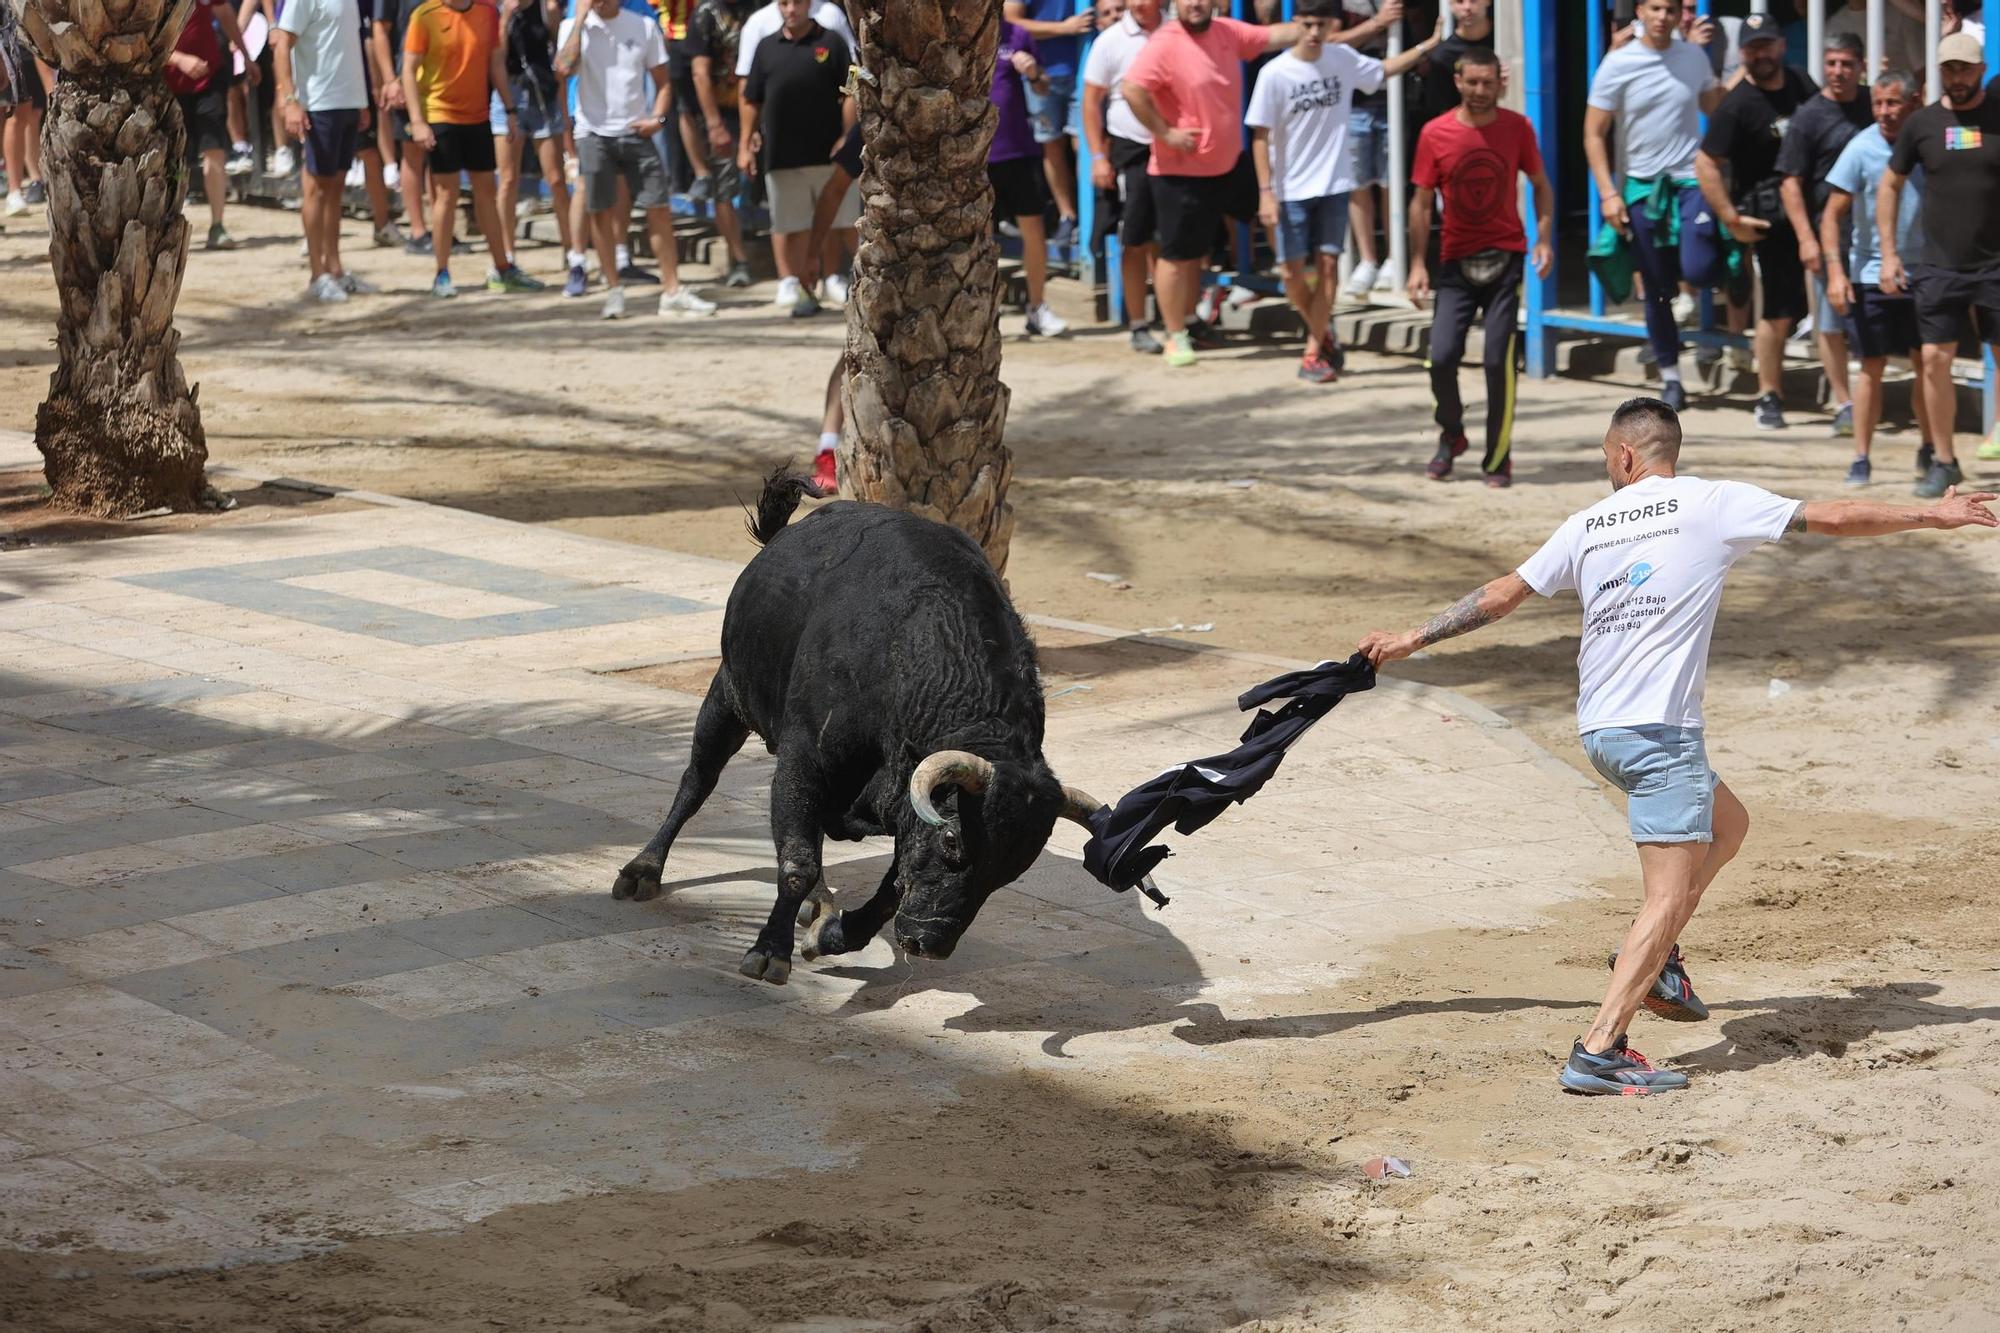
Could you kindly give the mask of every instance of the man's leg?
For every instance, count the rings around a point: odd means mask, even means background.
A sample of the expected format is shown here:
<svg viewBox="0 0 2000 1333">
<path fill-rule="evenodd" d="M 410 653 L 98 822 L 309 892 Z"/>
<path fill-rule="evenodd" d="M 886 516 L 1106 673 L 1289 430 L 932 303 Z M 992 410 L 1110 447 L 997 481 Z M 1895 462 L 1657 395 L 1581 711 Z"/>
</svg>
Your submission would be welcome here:
<svg viewBox="0 0 2000 1333">
<path fill-rule="evenodd" d="M 669 209 L 662 206 L 646 208 L 646 218 L 649 236 L 655 258 L 659 266 L 663 294 L 671 294 L 680 288 L 677 266 L 677 243 Z"/>
<path fill-rule="evenodd" d="M 773 250 L 781 256 L 780 263 L 781 273 L 786 272 L 794 275 L 806 273 L 809 267 L 811 234 L 807 230 L 782 234 L 776 238 L 778 243 Z"/>
<path fill-rule="evenodd" d="M 717 230 L 724 240 L 732 264 L 746 261 L 739 218 L 733 202 L 718 197 L 715 203 L 715 222 Z"/>
<path fill-rule="evenodd" d="M 555 134 L 535 140 L 535 148 L 543 179 L 550 190 L 551 206 L 557 220 L 560 242 L 565 255 L 574 248 L 581 248 L 574 244 L 575 233 L 570 220 L 570 195 L 562 156 L 560 140 Z"/>
<path fill-rule="evenodd" d="M 1861 378 L 1853 385 L 1854 427 L 1855 451 L 1858 458 L 1867 459 L 1870 455 L 1873 435 L 1879 420 L 1883 376 L 1888 362 L 1885 357 L 1863 357 L 1861 368 Z M 1923 397 L 1920 384 L 1918 392 L 1912 398 L 1920 405 Z M 1920 420 L 1923 414 L 1919 405 Z"/>
<path fill-rule="evenodd" d="M 453 245 L 458 194 L 458 172 L 432 172 L 430 180 L 430 220 L 435 270 L 441 274 L 447 270 Z"/>
<path fill-rule="evenodd" d="M 1932 428 L 1931 441 L 1934 445 L 1937 462 L 1956 466 L 1954 439 L 1955 429 L 1955 390 L 1951 376 L 1952 361 L 1956 351 L 1956 343 L 1926 343 L 1922 347 L 1922 386 Z"/>
<path fill-rule="evenodd" d="M 1440 280 L 1434 286 L 1432 327 L 1429 340 L 1428 367 L 1435 407 L 1434 418 L 1440 430 L 1440 443 L 1428 474 L 1437 480 L 1449 475 L 1451 459 L 1465 450 L 1464 411 L 1458 378 L 1469 330 L 1478 311 L 1472 292 L 1441 269 Z"/>
<path fill-rule="evenodd" d="M 372 227 L 378 232 L 389 226 L 391 221 L 390 201 L 383 170 L 383 159 L 371 137 L 358 152 L 363 168 L 365 186 L 370 205 Z"/>
<path fill-rule="evenodd" d="M 1284 291 L 1288 301 L 1301 318 L 1306 328 L 1305 358 L 1308 362 L 1317 359 L 1321 352 L 1319 332 L 1314 322 L 1314 292 L 1306 280 L 1306 259 L 1302 256 L 1289 256 L 1282 261 L 1281 270 Z"/>
<path fill-rule="evenodd" d="M 608 288 L 617 290 L 622 282 L 615 259 L 615 251 L 621 237 L 617 223 L 619 214 L 614 208 L 589 213 L 588 217 L 602 273 Z"/>
<path fill-rule="evenodd" d="M 212 227 L 223 226 L 227 183 L 225 167 L 226 153 L 223 149 L 207 149 L 202 152 L 204 188 L 207 195 Z"/>
<path fill-rule="evenodd" d="M 1375 233 L 1376 219 L 1376 189 L 1372 184 L 1354 189 L 1349 196 L 1349 214 L 1351 243 L 1359 265 L 1379 267 L 1378 250 Z"/>
<path fill-rule="evenodd" d="M 710 177 L 709 152 L 705 132 L 694 111 L 683 101 L 677 112 L 677 125 L 683 152 L 691 167 L 696 180 Z"/>
<path fill-rule="evenodd" d="M 1518 384 L 1517 357 L 1520 286 L 1511 271 L 1487 297 L 1483 327 L 1483 356 L 1487 394 L 1485 444 L 1482 471 L 1490 478 L 1511 479 L 1511 440 Z"/>
<path fill-rule="evenodd" d="M 1120 262 L 1126 323 L 1131 328 L 1141 328 L 1147 324 L 1147 299 L 1154 258 L 1154 246 L 1121 246 Z"/>
<path fill-rule="evenodd" d="M 1046 231 L 1043 217 L 1039 214 L 1022 214 L 1014 219 L 1021 232 L 1024 278 L 1027 291 L 1027 304 L 1030 312 L 1037 310 L 1044 302 L 1048 261 Z"/>
<path fill-rule="evenodd" d="M 344 183 L 344 174 L 336 177 L 317 178 L 320 188 L 319 212 L 315 224 L 318 235 L 316 240 L 309 240 L 309 247 L 318 250 L 324 271 L 337 278 L 344 276 L 344 268 L 340 253 L 340 236 Z"/>
<path fill-rule="evenodd" d="M 307 246 L 311 281 L 315 281 L 323 274 L 329 272 L 324 255 L 320 222 L 322 198 L 326 191 L 324 181 L 309 170 L 301 173 L 301 224 Z"/>
<path fill-rule="evenodd" d="M 425 189 L 427 156 L 422 147 L 413 141 L 405 140 L 400 143 L 401 170 L 399 184 L 412 241 L 421 241 L 430 233 L 431 227 L 426 204 L 434 207 L 435 199 L 427 200 Z"/>
<path fill-rule="evenodd" d="M 1754 338 L 1754 351 L 1760 397 L 1766 395 L 1782 396 L 1783 349 L 1796 323 L 1793 318 L 1761 318 L 1757 320 Z"/>
<path fill-rule="evenodd" d="M 1850 349 L 1846 335 L 1833 320 L 1837 317 L 1826 302 L 1821 302 L 1816 320 L 1816 338 L 1822 367 L 1828 383 L 1831 402 L 1836 412 L 1854 401 L 1849 372 Z"/>
<path fill-rule="evenodd" d="M 1163 258 L 1158 261 L 1155 272 L 1156 290 L 1163 325 L 1170 335 L 1184 332 L 1200 294 L 1201 260 L 1175 260 Z"/>
<path fill-rule="evenodd" d="M 1646 291 L 1643 309 L 1649 344 L 1654 354 L 1663 382 L 1679 383 L 1679 330 L 1672 308 L 1672 298 L 1678 288 L 1678 265 L 1674 256 L 1655 243 L 1654 223 L 1647 216 L 1645 206 L 1641 204 L 1631 208 L 1631 236 L 1635 266 L 1643 276 Z"/>
<path fill-rule="evenodd" d="M 504 272 L 512 263 L 509 247 L 511 238 L 503 229 L 496 191 L 494 173 L 487 171 L 468 171 L 473 202 L 475 219 L 486 240 L 494 269 Z"/>
<path fill-rule="evenodd" d="M 504 262 L 495 263 L 497 268 L 505 268 L 512 264 L 518 229 L 518 194 L 520 171 L 519 145 L 510 146 L 507 136 L 501 133 L 493 135 L 496 166 L 495 197 L 496 231 L 502 239 L 501 250 L 505 257 Z M 480 223 L 482 231 L 488 230 L 482 216 Z M 490 232 L 488 238 L 490 249 L 494 237 Z M 475 212 L 478 195 L 475 188 Z"/>
</svg>

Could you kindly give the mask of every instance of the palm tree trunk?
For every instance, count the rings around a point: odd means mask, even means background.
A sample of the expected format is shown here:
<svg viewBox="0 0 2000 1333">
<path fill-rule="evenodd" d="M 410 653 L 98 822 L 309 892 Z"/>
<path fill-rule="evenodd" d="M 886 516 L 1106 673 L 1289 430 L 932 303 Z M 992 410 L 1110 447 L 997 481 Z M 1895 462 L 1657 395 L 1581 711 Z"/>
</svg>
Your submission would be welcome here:
<svg viewBox="0 0 2000 1333">
<path fill-rule="evenodd" d="M 22 28 L 43 59 L 61 69 L 42 131 L 52 258 L 60 304 L 57 326 L 58 363 L 37 418 L 36 438 L 56 505 L 86 513 L 127 514 L 163 506 L 184 510 L 196 506 L 205 486 L 206 441 L 195 399 L 176 358 L 179 339 L 172 320 L 187 254 L 190 228 L 182 213 L 188 182 L 183 117 L 160 71 L 187 15 L 188 0 L 137 0 L 108 7 L 103 0 L 25 0 Z"/>
<path fill-rule="evenodd" d="M 863 213 L 848 316 L 845 472 L 851 492 L 958 526 L 980 543 L 996 569 L 1004 572 L 1013 526 L 1013 510 L 1006 500 L 1012 458 L 1002 441 L 1009 394 L 1000 381 L 998 253 L 991 233 L 992 195 L 985 168 L 996 119 L 989 99 L 1001 10 L 1000 0 L 850 0 L 865 76 L 858 82 L 864 141 Z"/>
</svg>

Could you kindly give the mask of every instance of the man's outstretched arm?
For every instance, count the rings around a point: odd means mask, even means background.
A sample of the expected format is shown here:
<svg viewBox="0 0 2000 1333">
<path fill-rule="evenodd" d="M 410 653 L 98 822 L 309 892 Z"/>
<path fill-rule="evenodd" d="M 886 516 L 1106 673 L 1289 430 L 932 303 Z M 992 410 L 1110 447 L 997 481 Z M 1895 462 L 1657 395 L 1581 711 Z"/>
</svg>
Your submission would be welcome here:
<svg viewBox="0 0 2000 1333">
<path fill-rule="evenodd" d="M 1801 505 L 1788 527 L 1788 532 L 1807 532 L 1844 537 L 1867 537 L 1923 529 L 1949 530 L 1969 526 L 2000 527 L 2000 519 L 1987 506 L 2000 498 L 2000 494 L 1978 492 L 1961 495 L 1952 487 L 1933 505 L 1910 505 L 1854 500 L 1809 502 Z"/>
<path fill-rule="evenodd" d="M 1473 591 L 1416 629 L 1399 634 L 1382 631 L 1371 632 L 1360 643 L 1359 650 L 1376 666 L 1404 658 L 1423 648 L 1498 621 L 1518 608 L 1533 591 L 1518 573 L 1510 572 Z"/>
</svg>

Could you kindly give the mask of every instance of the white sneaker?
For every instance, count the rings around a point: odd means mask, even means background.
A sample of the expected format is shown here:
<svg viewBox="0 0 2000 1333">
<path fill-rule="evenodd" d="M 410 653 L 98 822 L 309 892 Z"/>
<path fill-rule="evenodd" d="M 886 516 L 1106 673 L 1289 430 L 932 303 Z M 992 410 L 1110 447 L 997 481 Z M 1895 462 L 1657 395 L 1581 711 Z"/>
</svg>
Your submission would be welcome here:
<svg viewBox="0 0 2000 1333">
<path fill-rule="evenodd" d="M 780 280 L 773 301 L 774 306 L 790 308 L 798 305 L 802 292 L 802 285 L 796 277 L 787 276 Z"/>
<path fill-rule="evenodd" d="M 365 178 L 363 165 L 358 156 L 350 165 L 345 178 L 345 185 L 349 188 L 362 188 L 365 183 Z"/>
<path fill-rule="evenodd" d="M 232 177 L 250 174 L 254 167 L 254 158 L 247 148 L 233 149 L 225 162 L 225 173 Z"/>
<path fill-rule="evenodd" d="M 1027 333 L 1031 336 L 1055 337 L 1066 333 L 1069 326 L 1045 302 L 1027 312 Z"/>
<path fill-rule="evenodd" d="M 1381 272 L 1380 265 L 1364 261 L 1356 264 L 1350 274 L 1346 292 L 1350 299 L 1365 300 L 1372 291 Z"/>
<path fill-rule="evenodd" d="M 271 159 L 270 174 L 278 176 L 288 176 L 297 170 L 297 160 L 293 150 L 288 146 L 279 146 L 274 152 Z"/>
<path fill-rule="evenodd" d="M 387 248 L 401 247 L 407 240 L 406 235 L 397 223 L 392 221 L 374 230 L 373 237 L 374 244 L 378 247 Z"/>
<path fill-rule="evenodd" d="M 384 184 L 391 193 L 400 190 L 400 168 L 399 163 L 391 161 L 384 164 Z"/>
<path fill-rule="evenodd" d="M 312 298 L 322 302 L 331 303 L 345 302 L 348 298 L 348 294 L 338 279 L 329 274 L 322 274 L 313 280 L 308 289 L 308 293 Z"/>
<path fill-rule="evenodd" d="M 622 318 L 626 312 L 626 299 L 623 287 L 614 287 L 608 292 L 600 312 L 600 319 L 611 320 Z"/>
<path fill-rule="evenodd" d="M 849 298 L 850 286 L 847 278 L 839 274 L 832 274 L 825 278 L 821 285 L 821 296 L 824 301 L 838 305 L 845 305 Z"/>
<path fill-rule="evenodd" d="M 1691 293 L 1681 292 L 1676 295 L 1671 303 L 1672 312 L 1677 325 L 1684 328 L 1690 327 L 1694 324 L 1698 311 L 1698 302 Z"/>
<path fill-rule="evenodd" d="M 379 288 L 366 280 L 349 272 L 341 274 L 337 281 L 347 295 L 370 295 L 379 294 Z"/>
<path fill-rule="evenodd" d="M 1209 287 L 1204 289 L 1195 309 L 1195 317 L 1204 324 L 1213 325 L 1219 320 L 1222 291 L 1219 287 Z"/>
<path fill-rule="evenodd" d="M 660 318 L 711 316 L 717 311 L 717 305 L 699 296 L 692 288 L 682 285 L 670 293 L 662 293 L 657 313 Z"/>
<path fill-rule="evenodd" d="M 6 196 L 5 215 L 10 217 L 24 215 L 30 210 L 23 193 L 18 190 L 10 190 Z"/>
</svg>

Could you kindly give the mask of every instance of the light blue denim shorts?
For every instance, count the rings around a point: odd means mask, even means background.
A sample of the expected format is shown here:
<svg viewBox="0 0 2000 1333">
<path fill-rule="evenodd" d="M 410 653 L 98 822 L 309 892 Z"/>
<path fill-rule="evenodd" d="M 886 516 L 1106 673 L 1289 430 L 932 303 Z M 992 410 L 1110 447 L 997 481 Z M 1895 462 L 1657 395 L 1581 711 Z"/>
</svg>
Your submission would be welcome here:
<svg viewBox="0 0 2000 1333">
<path fill-rule="evenodd" d="M 1629 832 L 1635 843 L 1713 842 L 1714 789 L 1719 779 L 1708 764 L 1702 729 L 1662 725 L 1607 727 L 1583 734 L 1583 748 L 1598 772 L 1628 795 Z"/>
</svg>

